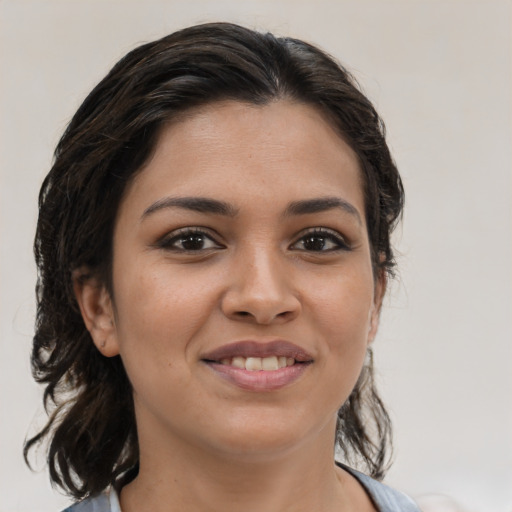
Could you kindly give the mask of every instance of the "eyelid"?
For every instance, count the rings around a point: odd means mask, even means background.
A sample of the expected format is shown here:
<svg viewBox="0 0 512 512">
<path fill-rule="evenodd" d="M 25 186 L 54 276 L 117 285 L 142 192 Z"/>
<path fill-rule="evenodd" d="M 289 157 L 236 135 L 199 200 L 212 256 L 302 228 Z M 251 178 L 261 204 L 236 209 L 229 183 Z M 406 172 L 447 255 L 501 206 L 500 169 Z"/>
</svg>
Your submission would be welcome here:
<svg viewBox="0 0 512 512">
<path fill-rule="evenodd" d="M 352 250 L 352 246 L 348 239 L 337 231 L 329 228 L 319 226 L 317 227 L 307 228 L 299 233 L 294 242 L 290 246 L 293 251 L 293 247 L 303 239 L 309 235 L 316 235 L 325 237 L 335 241 L 338 247 L 332 249 L 328 249 L 324 251 L 309 251 L 305 249 L 294 249 L 318 254 L 325 253 L 331 253 L 341 251 L 348 251 Z"/>
<path fill-rule="evenodd" d="M 194 250 L 181 249 L 177 247 L 173 247 L 173 243 L 181 238 L 183 238 L 188 235 L 200 235 L 208 239 L 215 244 L 216 248 L 225 248 L 218 240 L 219 237 L 212 233 L 210 229 L 200 226 L 187 226 L 170 231 L 160 238 L 154 245 L 159 248 L 180 253 L 197 253 L 206 251 L 214 248 L 210 248 Z"/>
</svg>

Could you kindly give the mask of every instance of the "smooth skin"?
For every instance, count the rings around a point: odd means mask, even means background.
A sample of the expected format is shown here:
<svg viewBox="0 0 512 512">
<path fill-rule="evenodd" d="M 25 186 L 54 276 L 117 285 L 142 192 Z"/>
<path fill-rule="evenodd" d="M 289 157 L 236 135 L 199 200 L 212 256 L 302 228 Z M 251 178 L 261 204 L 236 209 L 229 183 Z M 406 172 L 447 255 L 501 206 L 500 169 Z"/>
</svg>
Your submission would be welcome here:
<svg viewBox="0 0 512 512">
<path fill-rule="evenodd" d="M 120 497 L 123 512 L 219 511 L 270 512 L 298 511 L 361 512 L 376 510 L 356 480 L 332 463 L 337 410 L 344 403 L 356 383 L 368 347 L 376 333 L 385 280 L 372 272 L 361 176 L 357 156 L 316 108 L 282 99 L 261 107 L 232 101 L 219 102 L 191 111 L 163 129 L 151 159 L 127 188 L 119 209 L 114 234 L 112 298 L 100 282 L 74 283 L 84 320 L 98 349 L 107 357 L 120 354 L 133 388 L 140 452 L 139 477 L 122 489 Z M 247 390 L 219 375 L 204 359 L 205 354 L 229 343 L 247 339 L 262 343 L 277 339 L 289 341 L 311 354 L 312 361 L 297 379 L 276 390 Z"/>
</svg>

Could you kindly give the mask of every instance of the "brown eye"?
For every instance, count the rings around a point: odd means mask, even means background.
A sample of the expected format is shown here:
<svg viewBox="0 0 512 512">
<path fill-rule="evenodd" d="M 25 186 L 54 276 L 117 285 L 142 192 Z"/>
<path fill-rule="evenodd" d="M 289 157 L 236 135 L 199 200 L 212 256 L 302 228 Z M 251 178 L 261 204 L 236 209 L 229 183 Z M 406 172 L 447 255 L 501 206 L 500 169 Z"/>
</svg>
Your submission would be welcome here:
<svg viewBox="0 0 512 512">
<path fill-rule="evenodd" d="M 309 235 L 311 236 L 303 237 L 302 244 L 305 250 L 312 251 L 320 251 L 325 250 L 326 246 L 327 246 L 329 241 L 324 237 L 317 235 Z"/>
<path fill-rule="evenodd" d="M 296 250 L 300 250 L 310 252 L 330 252 L 340 250 L 349 250 L 350 248 L 341 235 L 331 230 L 320 229 L 316 229 L 309 232 L 304 235 L 291 246 L 291 249 Z"/>
<path fill-rule="evenodd" d="M 165 249 L 177 252 L 197 252 L 221 248 L 223 247 L 215 241 L 212 237 L 203 231 L 195 229 L 183 229 L 176 233 L 172 233 L 164 238 L 158 245 Z"/>
<path fill-rule="evenodd" d="M 182 248 L 188 251 L 193 251 L 205 249 L 204 248 L 207 240 L 205 236 L 201 234 L 189 234 L 191 235 L 182 236 L 179 242 Z"/>
</svg>

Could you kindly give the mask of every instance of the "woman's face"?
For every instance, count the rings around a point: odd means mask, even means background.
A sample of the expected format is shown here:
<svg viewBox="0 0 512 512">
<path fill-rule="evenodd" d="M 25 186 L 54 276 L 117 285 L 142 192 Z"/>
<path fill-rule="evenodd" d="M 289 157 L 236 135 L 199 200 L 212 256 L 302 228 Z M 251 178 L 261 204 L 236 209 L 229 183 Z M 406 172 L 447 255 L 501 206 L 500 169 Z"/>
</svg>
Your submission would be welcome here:
<svg viewBox="0 0 512 512">
<path fill-rule="evenodd" d="M 233 102 L 216 103 L 194 111 L 163 129 L 152 158 L 129 186 L 120 205 L 114 233 L 113 270 L 113 300 L 112 325 L 93 337 L 105 355 L 120 354 L 133 388 L 141 450 L 155 439 L 167 439 L 223 454 L 273 456 L 287 449 L 323 441 L 332 449 L 337 410 L 348 397 L 358 378 L 368 345 L 375 333 L 383 285 L 372 274 L 360 172 L 356 155 L 315 108 L 301 104 L 280 101 L 262 107 Z"/>
</svg>

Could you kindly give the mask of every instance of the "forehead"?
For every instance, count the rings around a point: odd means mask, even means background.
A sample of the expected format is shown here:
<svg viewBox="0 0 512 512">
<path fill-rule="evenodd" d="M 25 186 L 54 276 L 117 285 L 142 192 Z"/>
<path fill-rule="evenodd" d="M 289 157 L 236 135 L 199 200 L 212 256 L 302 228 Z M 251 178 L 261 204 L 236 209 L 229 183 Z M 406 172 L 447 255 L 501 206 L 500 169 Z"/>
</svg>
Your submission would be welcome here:
<svg viewBox="0 0 512 512">
<path fill-rule="evenodd" d="M 129 202 L 139 210 L 147 207 L 149 202 L 158 200 L 164 195 L 211 195 L 229 201 L 245 202 L 249 199 L 273 201 L 273 195 L 285 196 L 292 201 L 304 199 L 305 195 L 315 196 L 339 194 L 349 196 L 359 209 L 363 218 L 364 211 L 361 175 L 357 156 L 319 109 L 305 104 L 281 100 L 261 106 L 232 101 L 218 102 L 187 111 L 162 129 L 151 157 L 134 179 L 125 194 L 123 203 Z"/>
</svg>

